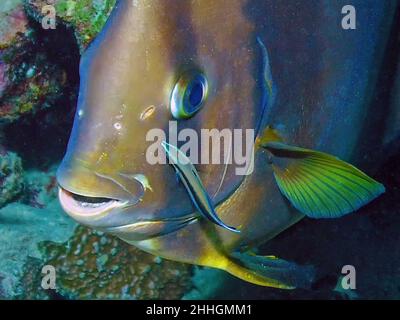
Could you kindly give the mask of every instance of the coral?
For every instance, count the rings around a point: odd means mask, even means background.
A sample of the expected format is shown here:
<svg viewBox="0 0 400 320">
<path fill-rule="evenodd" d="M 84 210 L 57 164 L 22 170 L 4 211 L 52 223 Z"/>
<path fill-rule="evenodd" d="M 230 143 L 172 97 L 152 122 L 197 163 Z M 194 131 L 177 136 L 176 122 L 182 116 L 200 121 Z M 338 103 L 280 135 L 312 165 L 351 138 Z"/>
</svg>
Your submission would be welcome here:
<svg viewBox="0 0 400 320">
<path fill-rule="evenodd" d="M 101 30 L 105 23 L 115 4 L 116 0 L 55 0 L 54 3 L 54 7 L 56 10 L 56 16 L 64 22 L 71 26 L 74 30 L 80 48 L 82 52 L 93 39 Z M 42 8 L 49 3 L 45 0 L 28 1 L 29 9 L 33 12 L 37 20 L 43 20 Z"/>
<path fill-rule="evenodd" d="M 0 125 L 12 123 L 27 115 L 34 115 L 40 111 L 51 107 L 60 105 L 59 100 L 68 97 L 70 109 L 76 99 L 79 55 L 76 41 L 62 24 L 56 32 L 43 29 L 41 23 L 34 21 L 30 15 L 31 11 L 27 10 L 29 6 L 21 1 L 11 1 L 13 5 L 0 4 Z M 75 68 L 70 67 L 75 64 Z"/>
<path fill-rule="evenodd" d="M 7 70 L 7 66 L 0 60 L 0 97 L 1 97 L 4 91 L 9 84 L 9 81 L 6 74 Z"/>
<path fill-rule="evenodd" d="M 22 162 L 20 157 L 16 154 L 12 152 L 8 152 L 4 150 L 0 150 L 0 208 L 16 198 L 23 189 L 23 175 Z"/>
<path fill-rule="evenodd" d="M 15 0 L 11 1 L 2 1 L 0 4 L 0 98 L 9 84 L 10 84 L 10 80 L 7 76 L 7 65 L 2 61 L 1 54 L 1 49 L 7 48 L 17 35 L 17 34 L 25 32 L 27 27 L 28 21 L 22 6 L 22 0 Z"/>
<path fill-rule="evenodd" d="M 26 31 L 27 23 L 28 23 L 27 18 L 23 9 L 23 4 L 22 0 L 4 0 L 0 2 L 0 46 L 6 45 L 14 38 L 17 33 L 22 33 Z"/>
<path fill-rule="evenodd" d="M 3 91 L 0 101 L 0 123 L 10 123 L 16 121 L 23 115 L 35 113 L 40 110 L 48 108 L 54 104 L 65 86 L 67 79 L 67 73 L 57 65 L 51 62 L 45 49 L 41 48 L 37 38 L 35 30 L 30 29 L 28 34 L 18 34 L 9 45 L 0 51 L 0 57 L 3 73 L 3 78 L 8 80 L 8 86 L 3 79 Z"/>
<path fill-rule="evenodd" d="M 28 257 L 24 265 L 24 270 L 29 270 L 29 272 L 24 272 L 19 281 L 19 288 L 18 292 L 14 298 L 18 299 L 29 300 L 49 300 L 50 298 L 49 294 L 53 291 L 44 290 L 41 286 L 42 277 L 41 270 L 43 266 L 40 259 Z"/>
<path fill-rule="evenodd" d="M 193 270 L 190 265 L 169 261 L 148 254 L 114 237 L 80 226 L 76 230 L 74 235 L 67 243 L 62 245 L 44 241 L 40 246 L 44 263 L 40 265 L 51 265 L 55 267 L 57 278 L 57 294 L 65 298 L 74 299 L 179 299 L 192 287 L 191 275 Z M 29 293 L 30 297 L 40 298 L 42 291 L 38 291 L 37 296 L 31 294 L 37 290 L 38 280 L 33 281 L 31 275 L 35 267 L 30 264 L 25 274 L 25 279 L 31 279 L 24 286 L 31 285 L 30 289 L 26 287 L 24 291 Z"/>
</svg>

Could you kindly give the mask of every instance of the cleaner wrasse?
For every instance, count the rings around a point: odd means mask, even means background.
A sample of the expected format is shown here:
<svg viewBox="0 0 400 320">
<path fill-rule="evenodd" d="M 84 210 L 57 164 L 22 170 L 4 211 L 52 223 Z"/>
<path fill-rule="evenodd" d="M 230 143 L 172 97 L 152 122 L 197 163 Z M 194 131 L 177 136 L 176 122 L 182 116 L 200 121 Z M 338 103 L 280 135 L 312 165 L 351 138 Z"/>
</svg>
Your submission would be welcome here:
<svg viewBox="0 0 400 320">
<path fill-rule="evenodd" d="M 246 281 L 259 285 L 283 288 L 308 287 L 313 280 L 313 266 L 302 266 L 271 256 L 253 255 L 250 250 L 275 236 L 304 217 L 321 218 L 336 218 L 355 211 L 384 192 L 384 186 L 350 164 L 355 162 L 362 167 L 360 141 L 367 143 L 372 129 L 366 127 L 365 108 L 371 98 L 369 92 L 377 83 L 377 69 L 383 60 L 395 9 L 395 3 L 354 0 L 353 4 L 357 10 L 357 30 L 344 30 L 340 24 L 344 1 L 309 1 L 223 0 L 143 0 L 129 1 L 118 1 L 105 27 L 82 56 L 80 68 L 81 82 L 76 116 L 67 151 L 57 174 L 60 201 L 65 211 L 80 223 L 115 235 L 127 242 L 153 254 L 176 261 L 222 269 Z M 190 179 L 186 188 L 171 165 L 151 164 L 145 158 L 150 143 L 145 138 L 150 129 L 159 128 L 168 133 L 170 121 L 175 119 L 179 130 L 189 127 L 199 133 L 201 129 L 254 129 L 254 168 L 249 175 L 237 175 L 234 164 L 196 164 L 197 183 L 215 208 L 213 219 L 205 219 L 198 211 L 198 197 L 189 195 Z M 237 227 L 240 232 L 233 232 L 209 220 L 222 221 L 227 226 Z"/>
</svg>

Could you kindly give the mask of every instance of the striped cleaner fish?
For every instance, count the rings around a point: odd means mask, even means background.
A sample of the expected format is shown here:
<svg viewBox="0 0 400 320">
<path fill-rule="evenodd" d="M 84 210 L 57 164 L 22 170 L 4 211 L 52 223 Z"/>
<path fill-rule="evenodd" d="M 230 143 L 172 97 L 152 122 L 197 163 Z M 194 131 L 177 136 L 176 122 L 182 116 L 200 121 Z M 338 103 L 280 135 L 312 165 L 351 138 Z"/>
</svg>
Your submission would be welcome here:
<svg viewBox="0 0 400 320">
<path fill-rule="evenodd" d="M 60 201 L 65 211 L 80 223 L 112 234 L 150 253 L 172 260 L 222 269 L 244 280 L 255 284 L 280 288 L 310 287 L 315 272 L 313 266 L 302 266 L 271 256 L 254 255 L 251 251 L 306 216 L 314 218 L 336 218 L 357 210 L 384 192 L 385 187 L 348 163 L 365 166 L 365 159 L 373 154 L 366 150 L 382 150 L 388 115 L 396 111 L 390 104 L 373 109 L 372 91 L 379 83 L 378 66 L 383 66 L 395 10 L 394 2 L 354 0 L 353 4 L 357 9 L 357 30 L 343 30 L 340 25 L 342 1 L 309 1 L 306 5 L 298 1 L 218 0 L 138 0 L 118 1 L 105 27 L 82 56 L 80 69 L 81 83 L 76 116 L 66 155 L 57 173 Z M 157 127 L 170 136 L 170 121 L 176 119 L 178 131 L 190 128 L 200 135 L 202 129 L 254 130 L 253 171 L 247 175 L 236 175 L 236 165 L 227 161 L 220 164 L 190 164 L 191 171 L 176 161 L 171 164 L 151 164 L 146 157 L 150 143 L 147 134 Z M 171 144 L 163 144 L 169 157 Z M 378 110 L 385 110 L 384 116 L 376 118 Z M 375 136 L 373 129 L 384 126 Z M 176 179 L 176 171 L 180 172 L 181 179 Z"/>
<path fill-rule="evenodd" d="M 224 222 L 220 220 L 215 211 L 213 204 L 202 183 L 197 171 L 191 162 L 182 151 L 178 149 L 178 148 L 163 141 L 161 144 L 170 159 L 172 160 L 172 164 L 188 192 L 198 212 L 199 212 L 215 224 L 233 232 L 241 232 L 233 227 L 227 226 Z"/>
</svg>

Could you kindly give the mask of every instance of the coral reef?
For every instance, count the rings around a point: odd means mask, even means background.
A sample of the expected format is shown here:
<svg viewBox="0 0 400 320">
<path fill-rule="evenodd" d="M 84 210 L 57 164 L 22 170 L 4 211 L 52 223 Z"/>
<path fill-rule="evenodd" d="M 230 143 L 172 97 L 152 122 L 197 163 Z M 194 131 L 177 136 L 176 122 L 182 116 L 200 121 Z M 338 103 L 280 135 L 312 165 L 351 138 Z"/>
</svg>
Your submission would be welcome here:
<svg viewBox="0 0 400 320">
<path fill-rule="evenodd" d="M 0 208 L 13 200 L 20 194 L 23 189 L 23 175 L 22 162 L 20 157 L 16 154 L 12 152 L 8 152 L 4 150 L 0 147 Z"/>
<path fill-rule="evenodd" d="M 104 0 L 100 1 L 86 0 L 56 0 L 53 1 L 56 12 L 56 17 L 73 28 L 74 29 L 77 41 L 82 52 L 93 39 L 100 31 L 104 25 L 112 9 L 115 4 L 116 0 Z M 44 0 L 32 0 L 28 2 L 29 10 L 36 19 L 41 21 L 43 17 L 42 8 L 48 4 L 48 1 Z"/>
<path fill-rule="evenodd" d="M 57 244 L 50 242 L 45 242 L 40 245 L 43 259 L 41 265 L 53 265 L 57 273 L 57 294 L 62 297 L 70 299 L 179 299 L 192 287 L 191 274 L 192 266 L 165 260 L 148 254 L 111 236 L 80 226 L 76 230 L 74 236 L 65 244 Z M 39 287 L 40 279 L 32 278 L 32 274 L 40 275 L 37 264 L 28 263 L 24 278 L 24 298 L 43 298 L 43 290 Z M 37 292 L 36 296 L 31 294 Z"/>
<path fill-rule="evenodd" d="M 53 105 L 62 89 L 62 85 L 65 84 L 66 78 L 65 72 L 48 63 L 47 57 L 43 54 L 39 54 L 32 55 L 31 49 L 36 42 L 32 36 L 28 37 L 22 35 L 18 35 L 9 47 L 3 50 L 1 54 L 3 62 L 6 66 L 6 76 L 10 81 L 10 85 L 3 90 L 3 95 L 0 104 L 0 122 L 5 123 L 12 122 L 18 120 L 20 116 L 36 112 L 43 109 L 48 108 Z"/>
<path fill-rule="evenodd" d="M 24 33 L 26 30 L 28 22 L 27 18 L 23 9 L 22 2 L 21 0 L 15 0 L 11 1 L 2 1 L 0 4 L 0 99 L 6 87 L 10 84 L 10 79 L 8 79 L 7 74 L 7 66 L 2 59 L 1 51 L 9 45 L 19 33 Z"/>
<path fill-rule="evenodd" d="M 22 33 L 26 31 L 27 23 L 28 23 L 27 18 L 23 9 L 23 5 L 22 0 L 3 0 L 0 4 L 0 46 L 5 45 L 13 39 L 17 33 Z"/>
<path fill-rule="evenodd" d="M 27 170 L 33 168 L 46 170 L 61 158 L 65 149 L 74 114 L 77 96 L 79 77 L 79 51 L 74 35 L 61 24 L 55 33 L 45 30 L 30 15 L 21 10 L 26 9 L 22 0 L 13 2 L 14 6 L 3 5 L 11 1 L 1 2 L 0 7 L 0 16 L 16 16 L 24 20 L 24 28 L 16 28 L 13 24 L 15 19 L 4 20 L 5 28 L 0 30 L 0 86 L 0 136 L 3 137 L 0 142 L 6 150 L 11 150 L 19 155 L 24 161 Z"/>
<path fill-rule="evenodd" d="M 60 96 L 72 90 L 68 88 L 71 82 L 71 72 L 68 72 L 66 62 L 70 56 L 65 50 L 56 51 L 54 39 L 54 35 L 46 34 L 39 28 L 33 28 L 29 27 L 25 33 L 19 33 L 8 43 L 0 48 L 0 81 L 1 85 L 0 108 L 0 124 L 6 124 L 17 121 L 21 116 L 34 114 L 41 110 L 56 106 Z M 54 59 L 55 55 L 60 55 L 61 59 Z"/>
</svg>

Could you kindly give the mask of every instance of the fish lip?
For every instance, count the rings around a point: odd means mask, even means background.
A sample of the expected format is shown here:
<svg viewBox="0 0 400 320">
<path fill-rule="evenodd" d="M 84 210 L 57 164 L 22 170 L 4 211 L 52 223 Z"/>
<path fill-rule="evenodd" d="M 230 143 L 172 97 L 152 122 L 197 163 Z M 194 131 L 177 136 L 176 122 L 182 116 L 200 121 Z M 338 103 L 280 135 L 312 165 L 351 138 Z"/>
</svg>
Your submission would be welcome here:
<svg viewBox="0 0 400 320">
<path fill-rule="evenodd" d="M 59 190 L 58 195 L 60 203 L 65 212 L 73 218 L 78 221 L 84 223 L 83 219 L 99 219 L 103 217 L 109 213 L 113 210 L 124 207 L 128 204 L 128 201 L 123 201 L 116 199 L 101 198 L 108 201 L 99 202 L 95 205 L 91 205 L 91 203 L 78 200 L 73 196 L 77 196 L 86 197 L 85 195 L 71 192 L 64 188 L 59 185 Z M 86 196 L 89 198 L 95 198 L 92 196 Z"/>
</svg>

